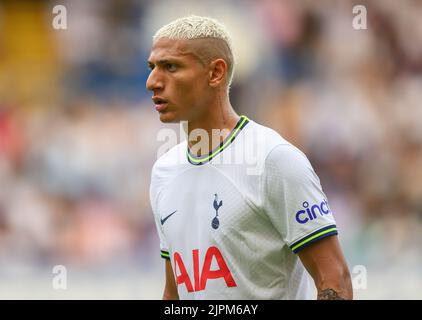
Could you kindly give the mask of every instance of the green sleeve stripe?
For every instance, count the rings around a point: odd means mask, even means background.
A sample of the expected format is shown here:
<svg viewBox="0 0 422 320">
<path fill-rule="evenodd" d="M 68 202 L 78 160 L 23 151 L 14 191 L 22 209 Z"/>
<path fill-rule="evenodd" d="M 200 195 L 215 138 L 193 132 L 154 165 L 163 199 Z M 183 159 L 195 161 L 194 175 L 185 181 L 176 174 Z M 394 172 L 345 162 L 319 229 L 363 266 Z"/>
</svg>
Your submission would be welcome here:
<svg viewBox="0 0 422 320">
<path fill-rule="evenodd" d="M 169 252 L 163 251 L 159 252 L 161 253 L 161 257 L 163 258 L 170 259 L 170 255 Z"/>
<path fill-rule="evenodd" d="M 292 251 L 297 252 L 299 248 L 303 246 L 320 238 L 324 238 L 326 236 L 333 234 L 337 234 L 337 228 L 335 227 L 333 227 L 317 233 L 303 240 L 297 244 L 292 247 L 291 248 Z"/>
</svg>

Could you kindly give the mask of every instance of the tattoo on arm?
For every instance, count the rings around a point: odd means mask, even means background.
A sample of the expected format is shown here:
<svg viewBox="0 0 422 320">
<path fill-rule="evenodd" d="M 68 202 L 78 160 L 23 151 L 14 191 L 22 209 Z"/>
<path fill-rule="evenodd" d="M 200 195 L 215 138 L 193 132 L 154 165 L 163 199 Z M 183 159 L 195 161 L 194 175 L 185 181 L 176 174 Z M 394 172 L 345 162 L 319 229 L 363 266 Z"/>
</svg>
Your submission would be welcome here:
<svg viewBox="0 0 422 320">
<path fill-rule="evenodd" d="M 317 299 L 320 300 L 345 300 L 345 298 L 341 297 L 336 291 L 330 288 L 326 289 L 325 289 L 319 292 L 318 295 Z"/>
</svg>

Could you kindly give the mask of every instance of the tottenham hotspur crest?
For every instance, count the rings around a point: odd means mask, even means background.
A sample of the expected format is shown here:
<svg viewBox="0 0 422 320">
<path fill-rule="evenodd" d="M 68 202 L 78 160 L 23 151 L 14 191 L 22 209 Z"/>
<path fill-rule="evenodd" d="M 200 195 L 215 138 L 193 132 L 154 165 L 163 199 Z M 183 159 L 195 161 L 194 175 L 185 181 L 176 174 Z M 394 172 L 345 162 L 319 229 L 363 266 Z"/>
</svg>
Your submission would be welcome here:
<svg viewBox="0 0 422 320">
<path fill-rule="evenodd" d="M 218 196 L 219 195 L 215 194 L 215 200 L 214 198 L 213 206 L 216 211 L 216 215 L 213 219 L 211 224 L 212 228 L 217 229 L 219 227 L 219 223 L 218 212 L 219 208 L 223 205 L 223 201 L 218 202 Z"/>
</svg>

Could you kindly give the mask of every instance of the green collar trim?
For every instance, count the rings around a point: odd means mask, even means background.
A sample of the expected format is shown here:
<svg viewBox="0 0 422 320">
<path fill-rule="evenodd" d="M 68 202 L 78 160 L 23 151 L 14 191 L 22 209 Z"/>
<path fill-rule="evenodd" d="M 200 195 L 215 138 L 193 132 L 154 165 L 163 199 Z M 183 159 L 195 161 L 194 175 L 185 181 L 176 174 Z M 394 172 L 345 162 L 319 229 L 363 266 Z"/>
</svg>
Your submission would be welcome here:
<svg viewBox="0 0 422 320">
<path fill-rule="evenodd" d="M 207 155 L 200 157 L 193 155 L 188 146 L 187 151 L 187 157 L 189 162 L 194 165 L 201 165 L 209 161 L 229 146 L 237 136 L 250 120 L 243 114 L 234 128 L 225 140 L 221 143 L 219 147 L 212 151 Z"/>
</svg>

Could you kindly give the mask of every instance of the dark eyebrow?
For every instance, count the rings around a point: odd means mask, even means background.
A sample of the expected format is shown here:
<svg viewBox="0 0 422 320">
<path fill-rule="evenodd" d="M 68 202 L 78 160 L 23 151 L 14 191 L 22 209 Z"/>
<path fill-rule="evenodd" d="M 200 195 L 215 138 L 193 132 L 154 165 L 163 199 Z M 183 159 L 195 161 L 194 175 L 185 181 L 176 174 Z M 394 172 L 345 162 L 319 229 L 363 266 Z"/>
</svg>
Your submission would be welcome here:
<svg viewBox="0 0 422 320">
<path fill-rule="evenodd" d="M 159 60 L 156 64 L 160 65 L 164 65 L 170 63 L 177 63 L 177 61 L 172 59 L 171 60 L 165 59 L 161 59 L 163 60 Z M 148 66 L 151 67 L 155 65 L 152 61 L 148 61 Z"/>
</svg>

